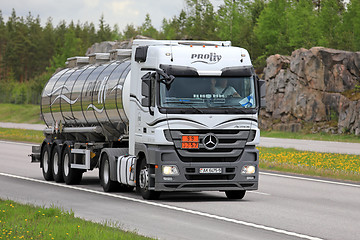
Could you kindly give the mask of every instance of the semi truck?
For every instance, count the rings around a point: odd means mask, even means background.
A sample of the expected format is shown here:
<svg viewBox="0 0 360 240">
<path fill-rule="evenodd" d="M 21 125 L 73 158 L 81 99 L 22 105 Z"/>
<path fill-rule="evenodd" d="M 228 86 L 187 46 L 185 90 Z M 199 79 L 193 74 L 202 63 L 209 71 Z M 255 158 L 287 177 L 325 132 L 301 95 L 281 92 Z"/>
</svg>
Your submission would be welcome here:
<svg viewBox="0 0 360 240">
<path fill-rule="evenodd" d="M 242 199 L 247 191 L 258 189 L 259 175 L 259 153 L 256 147 L 260 139 L 260 131 L 258 127 L 258 115 L 261 107 L 265 106 L 265 82 L 259 79 L 255 73 L 248 51 L 239 47 L 232 47 L 230 41 L 143 40 L 137 39 L 133 41 L 132 49 L 117 49 L 107 53 L 95 53 L 87 57 L 74 57 L 68 59 L 67 68 L 60 70 L 51 77 L 43 89 L 41 101 L 41 115 L 47 127 L 43 130 L 45 138 L 42 145 L 32 146 L 31 161 L 40 163 L 44 179 L 48 181 L 64 182 L 68 184 L 80 184 L 84 172 L 99 168 L 99 179 L 104 191 L 138 191 L 144 199 L 158 199 L 161 192 L 192 191 L 222 191 L 230 199 Z"/>
</svg>

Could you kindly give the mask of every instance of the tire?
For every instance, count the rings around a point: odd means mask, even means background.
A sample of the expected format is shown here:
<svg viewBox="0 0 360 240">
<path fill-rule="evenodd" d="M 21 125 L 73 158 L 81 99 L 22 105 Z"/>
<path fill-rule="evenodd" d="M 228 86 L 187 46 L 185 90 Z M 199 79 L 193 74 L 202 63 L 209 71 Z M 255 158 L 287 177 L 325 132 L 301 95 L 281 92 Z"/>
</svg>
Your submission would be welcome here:
<svg viewBox="0 0 360 240">
<path fill-rule="evenodd" d="M 71 163 L 73 163 L 73 154 L 71 154 L 71 151 L 69 147 L 67 146 L 66 146 L 62 155 L 62 159 L 61 162 L 62 168 L 63 178 L 66 184 L 70 185 L 79 184 L 81 181 L 83 173 L 83 171 L 79 169 L 75 169 L 71 168 Z"/>
<path fill-rule="evenodd" d="M 51 169 L 51 160 L 50 162 L 51 157 L 50 152 L 50 148 L 47 143 L 45 143 L 42 149 L 41 156 L 41 163 L 43 176 L 46 181 L 52 181 L 53 179 L 53 177 Z"/>
<path fill-rule="evenodd" d="M 144 199 L 149 200 L 157 200 L 160 196 L 160 192 L 158 192 L 153 190 L 149 190 L 148 188 L 149 184 L 149 173 L 147 164 L 145 159 L 142 159 L 140 165 L 140 170 L 138 174 L 138 178 L 136 182 L 137 182 L 137 187 L 141 194 Z"/>
<path fill-rule="evenodd" d="M 246 191 L 247 190 L 227 190 L 229 191 L 225 191 L 225 193 L 228 199 L 237 199 L 239 200 L 244 198 Z"/>
<path fill-rule="evenodd" d="M 116 191 L 119 186 L 119 183 L 111 180 L 110 177 L 110 163 L 108 155 L 105 153 L 104 155 L 103 153 L 100 170 L 99 176 L 100 174 L 100 181 L 104 191 L 107 192 L 111 192 Z"/>
<path fill-rule="evenodd" d="M 62 182 L 64 181 L 63 176 L 61 160 L 61 156 L 62 156 L 61 152 L 61 148 L 59 145 L 55 144 L 51 154 L 51 164 L 50 164 L 53 177 L 56 183 L 57 182 Z"/>
</svg>

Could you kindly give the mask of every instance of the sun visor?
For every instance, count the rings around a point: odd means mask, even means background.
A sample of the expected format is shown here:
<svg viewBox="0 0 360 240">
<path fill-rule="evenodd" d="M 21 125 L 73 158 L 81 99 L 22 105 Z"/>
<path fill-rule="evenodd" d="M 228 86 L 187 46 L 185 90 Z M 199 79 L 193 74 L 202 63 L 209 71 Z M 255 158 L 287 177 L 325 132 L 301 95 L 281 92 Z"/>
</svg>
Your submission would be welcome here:
<svg viewBox="0 0 360 240">
<path fill-rule="evenodd" d="M 167 65 L 161 64 L 160 67 L 162 69 L 169 75 L 178 76 L 189 76 L 187 77 L 194 76 L 199 76 L 199 75 L 196 69 L 191 67 L 182 66 L 172 65 Z"/>
<path fill-rule="evenodd" d="M 244 66 L 238 67 L 238 66 L 236 67 L 228 67 L 224 68 L 221 70 L 222 72 L 221 76 L 226 77 L 249 77 L 255 74 L 254 69 L 252 66 Z"/>
</svg>

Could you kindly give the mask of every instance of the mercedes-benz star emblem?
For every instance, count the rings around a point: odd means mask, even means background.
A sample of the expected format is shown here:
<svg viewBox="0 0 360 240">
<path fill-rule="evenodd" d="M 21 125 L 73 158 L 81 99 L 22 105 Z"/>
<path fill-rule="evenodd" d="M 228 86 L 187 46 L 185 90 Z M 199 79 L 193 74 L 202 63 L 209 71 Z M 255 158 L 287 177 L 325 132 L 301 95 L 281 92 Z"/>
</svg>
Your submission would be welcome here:
<svg viewBox="0 0 360 240">
<path fill-rule="evenodd" d="M 212 134 L 209 134 L 205 136 L 203 140 L 203 144 L 204 146 L 207 150 L 211 150 L 215 149 L 218 143 L 218 140 L 216 136 Z"/>
</svg>

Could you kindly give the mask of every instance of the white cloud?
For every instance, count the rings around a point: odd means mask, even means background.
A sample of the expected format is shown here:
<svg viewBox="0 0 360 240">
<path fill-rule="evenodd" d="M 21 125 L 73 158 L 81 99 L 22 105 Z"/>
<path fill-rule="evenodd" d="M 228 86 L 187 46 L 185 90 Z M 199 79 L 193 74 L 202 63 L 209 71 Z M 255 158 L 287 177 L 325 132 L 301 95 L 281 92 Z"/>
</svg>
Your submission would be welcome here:
<svg viewBox="0 0 360 240">
<path fill-rule="evenodd" d="M 114 13 L 119 13 L 123 11 L 128 9 L 129 5 L 133 4 L 132 3 L 131 1 L 112 1 L 110 5 L 111 5 L 111 8 Z"/>
<path fill-rule="evenodd" d="M 99 2 L 101 1 L 98 0 L 83 0 L 84 5 L 85 5 L 91 8 L 95 8 L 99 6 Z"/>
</svg>

